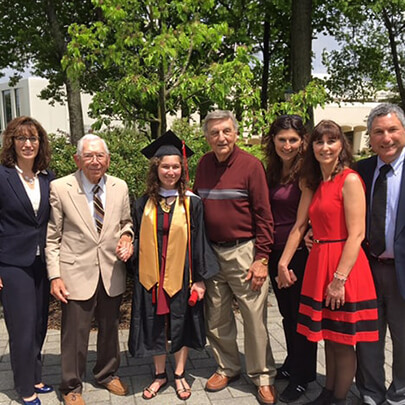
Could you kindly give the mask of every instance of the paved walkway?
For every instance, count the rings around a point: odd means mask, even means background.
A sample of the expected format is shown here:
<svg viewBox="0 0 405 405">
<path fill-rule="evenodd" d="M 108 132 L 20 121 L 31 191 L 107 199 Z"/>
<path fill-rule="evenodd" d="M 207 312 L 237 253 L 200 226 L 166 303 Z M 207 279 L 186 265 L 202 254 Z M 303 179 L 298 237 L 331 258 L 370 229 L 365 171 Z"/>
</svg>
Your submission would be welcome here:
<svg viewBox="0 0 405 405">
<path fill-rule="evenodd" d="M 215 363 L 209 346 L 202 352 L 190 351 L 189 360 L 187 366 L 187 378 L 192 388 L 192 395 L 188 401 L 181 401 L 176 397 L 173 385 L 173 358 L 169 357 L 169 364 L 167 368 L 169 375 L 169 384 L 161 391 L 157 397 L 149 401 L 142 399 L 142 389 L 151 382 L 153 373 L 152 361 L 150 358 L 141 360 L 131 358 L 127 351 L 127 344 L 128 330 L 121 330 L 120 335 L 122 359 L 119 374 L 129 385 L 130 391 L 126 397 L 119 397 L 111 394 L 106 390 L 95 385 L 91 370 L 94 365 L 96 354 L 95 350 L 96 332 L 91 332 L 88 360 L 87 380 L 85 384 L 83 395 L 87 405 L 138 405 L 147 403 L 151 405 L 158 404 L 169 405 L 173 404 L 200 405 L 248 405 L 258 404 L 255 387 L 249 380 L 244 371 L 240 380 L 231 384 L 228 388 L 216 393 L 205 392 L 203 388 L 207 379 L 215 370 Z M 0 405 L 21 404 L 17 395 L 13 389 L 13 381 L 9 358 L 8 337 L 3 318 L 0 322 Z M 60 380 L 60 333 L 56 330 L 49 330 L 43 352 L 44 356 L 43 381 L 57 387 Z M 277 364 L 281 364 L 286 354 L 286 350 L 281 320 L 274 295 L 269 294 L 268 323 L 272 349 Z M 304 396 L 294 404 L 301 404 L 315 398 L 320 391 L 324 378 L 325 373 L 323 343 L 318 345 L 318 376 L 317 381 L 310 384 Z M 61 405 L 61 397 L 57 391 L 53 393 L 39 396 L 43 405 Z M 237 313 L 238 341 L 242 359 L 244 350 L 241 317 Z M 359 401 L 358 392 L 353 385 L 348 401 L 356 405 Z M 392 364 L 392 349 L 388 340 L 386 355 L 386 360 L 388 364 Z M 279 392 L 286 386 L 285 382 L 277 382 L 276 386 Z M 391 377 L 391 368 L 387 365 L 387 376 Z"/>
</svg>

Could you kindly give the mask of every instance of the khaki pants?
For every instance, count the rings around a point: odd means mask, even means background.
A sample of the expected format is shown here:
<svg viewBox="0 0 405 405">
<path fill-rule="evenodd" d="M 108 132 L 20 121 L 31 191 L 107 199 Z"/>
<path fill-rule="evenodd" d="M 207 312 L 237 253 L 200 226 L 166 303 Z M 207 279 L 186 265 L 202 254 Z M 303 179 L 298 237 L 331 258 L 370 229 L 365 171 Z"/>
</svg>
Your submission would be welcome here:
<svg viewBox="0 0 405 405">
<path fill-rule="evenodd" d="M 207 328 L 207 333 L 218 367 L 217 373 L 232 377 L 238 375 L 241 369 L 239 352 L 236 340 L 237 336 L 236 322 L 232 309 L 232 297 L 235 296 L 243 319 L 246 372 L 256 386 L 273 384 L 276 372 L 275 365 L 270 345 L 267 328 L 267 302 L 269 283 L 268 277 L 259 292 L 252 291 L 250 282 L 245 281 L 248 270 L 254 259 L 254 239 L 234 247 L 229 248 L 212 246 L 217 254 L 220 267 L 220 272 L 214 277 L 206 282 L 205 309 Z"/>
</svg>

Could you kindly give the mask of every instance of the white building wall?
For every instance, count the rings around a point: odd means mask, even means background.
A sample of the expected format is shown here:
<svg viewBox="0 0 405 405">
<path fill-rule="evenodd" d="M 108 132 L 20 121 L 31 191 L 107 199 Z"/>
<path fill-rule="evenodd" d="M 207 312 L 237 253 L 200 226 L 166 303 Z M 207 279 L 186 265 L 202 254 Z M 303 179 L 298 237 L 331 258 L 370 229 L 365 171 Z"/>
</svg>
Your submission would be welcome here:
<svg viewBox="0 0 405 405">
<path fill-rule="evenodd" d="M 13 119 L 18 115 L 16 109 L 15 89 L 19 89 L 20 99 L 20 115 L 27 115 L 38 120 L 48 133 L 56 133 L 60 131 L 65 133 L 69 133 L 69 114 L 67 104 L 63 105 L 56 103 L 52 107 L 47 100 L 43 100 L 38 97 L 42 89 L 46 87 L 48 83 L 46 79 L 34 77 L 22 78 L 14 87 L 10 87 L 7 80 L 0 81 L 0 130 L 3 131 L 6 125 L 6 118 L 4 113 L 3 96 L 3 91 L 11 90 L 12 112 Z M 82 94 L 82 101 L 84 124 L 85 129 L 89 129 L 94 120 L 88 116 L 88 107 L 91 100 L 91 96 L 87 94 Z"/>
</svg>

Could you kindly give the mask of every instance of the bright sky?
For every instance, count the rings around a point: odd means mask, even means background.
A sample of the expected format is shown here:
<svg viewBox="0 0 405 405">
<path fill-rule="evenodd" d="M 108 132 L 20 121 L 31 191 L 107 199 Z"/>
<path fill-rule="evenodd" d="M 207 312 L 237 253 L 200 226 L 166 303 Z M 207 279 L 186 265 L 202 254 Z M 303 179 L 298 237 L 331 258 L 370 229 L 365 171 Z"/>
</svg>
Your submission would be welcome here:
<svg viewBox="0 0 405 405">
<path fill-rule="evenodd" d="M 312 50 L 315 55 L 313 62 L 313 74 L 322 73 L 326 73 L 326 68 L 323 66 L 321 61 L 322 57 L 322 53 L 324 49 L 331 50 L 339 48 L 337 41 L 333 37 L 324 35 L 319 33 L 318 38 L 313 40 L 312 45 Z"/>
<path fill-rule="evenodd" d="M 322 53 L 325 48 L 328 50 L 335 49 L 339 46 L 337 43 L 332 37 L 321 34 L 319 34 L 317 39 L 313 40 L 312 46 L 312 50 L 315 55 L 315 59 L 313 61 L 313 73 L 316 74 L 322 73 L 326 73 L 326 70 L 321 61 L 321 57 Z M 2 71 L 6 75 L 0 78 L 0 82 L 4 82 L 7 81 L 12 72 L 10 69 L 5 69 Z M 31 76 L 28 69 L 23 73 L 23 77 L 29 77 Z"/>
</svg>

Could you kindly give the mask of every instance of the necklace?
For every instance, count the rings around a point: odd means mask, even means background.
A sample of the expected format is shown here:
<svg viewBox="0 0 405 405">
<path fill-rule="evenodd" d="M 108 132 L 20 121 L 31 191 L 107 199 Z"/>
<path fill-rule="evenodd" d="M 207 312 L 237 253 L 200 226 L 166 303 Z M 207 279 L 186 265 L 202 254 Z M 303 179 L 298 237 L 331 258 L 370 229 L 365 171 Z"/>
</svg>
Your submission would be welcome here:
<svg viewBox="0 0 405 405">
<path fill-rule="evenodd" d="M 34 184 L 35 178 L 35 174 L 34 177 L 30 177 L 26 175 L 23 175 L 24 180 L 30 184 L 30 185 Z"/>
<path fill-rule="evenodd" d="M 175 200 L 171 201 L 171 203 L 167 203 L 166 199 L 164 199 L 162 198 L 159 202 L 160 205 L 162 209 L 165 213 L 169 213 L 171 210 L 171 206 Z"/>
</svg>

